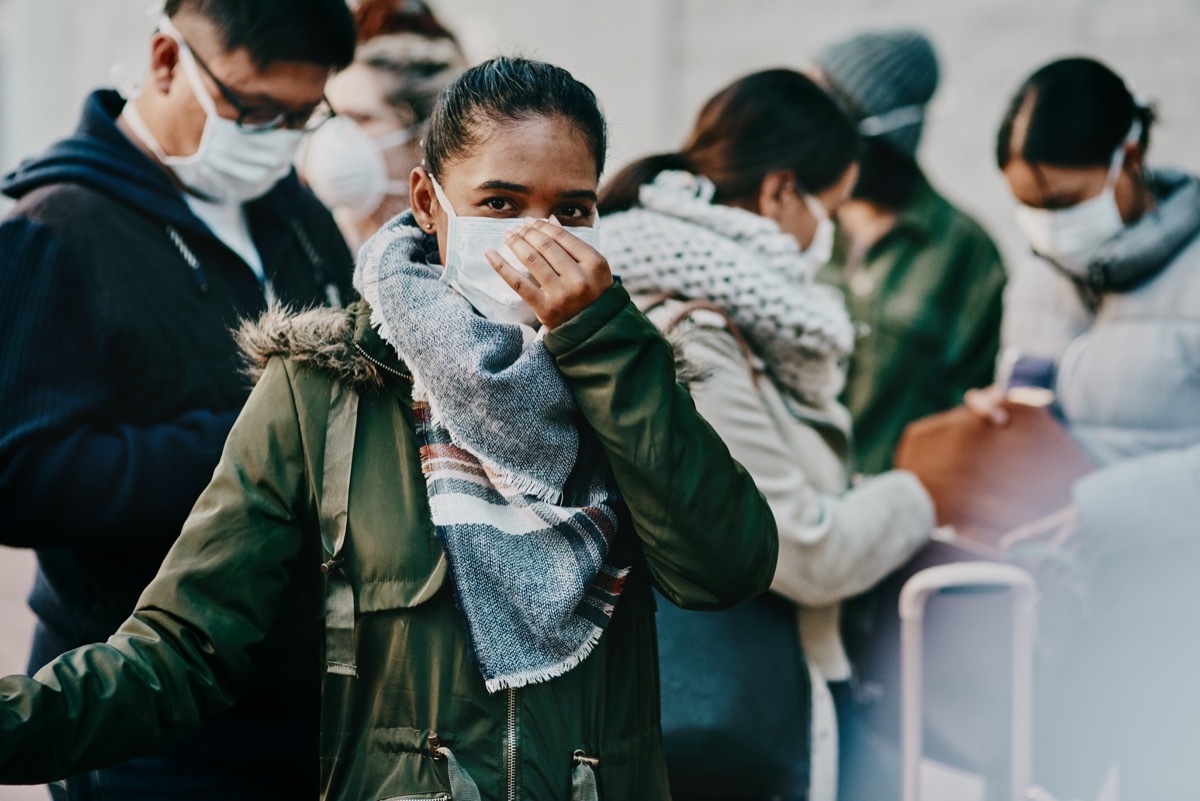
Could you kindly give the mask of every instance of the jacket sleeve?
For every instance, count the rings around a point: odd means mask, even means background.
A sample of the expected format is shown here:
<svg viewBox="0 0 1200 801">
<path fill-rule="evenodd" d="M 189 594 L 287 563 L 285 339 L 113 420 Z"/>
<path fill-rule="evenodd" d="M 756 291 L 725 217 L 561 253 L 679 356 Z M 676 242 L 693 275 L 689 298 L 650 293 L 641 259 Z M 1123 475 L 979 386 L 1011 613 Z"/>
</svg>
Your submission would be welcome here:
<svg viewBox="0 0 1200 801">
<path fill-rule="evenodd" d="M 311 513 L 293 397 L 282 363 L 275 361 L 269 368 L 231 434 L 221 462 L 154 581 L 145 590 L 134 613 L 108 641 L 67 652 L 31 677 L 11 676 L 0 681 L 0 783 L 42 783 L 149 752 L 182 735 L 234 701 L 256 651 L 296 584 L 298 556 L 302 551 L 298 521 Z"/>
<path fill-rule="evenodd" d="M 728 332 L 697 324 L 688 334 L 686 358 L 709 371 L 709 377 L 693 391 L 697 409 L 722 438 L 733 456 L 747 469 L 770 506 L 779 529 L 780 552 L 772 589 L 797 603 L 808 606 L 827 606 L 870 588 L 908 558 L 930 536 L 934 523 L 931 499 L 913 475 L 893 470 L 837 496 L 819 493 L 794 454 L 789 451 L 778 425 L 806 426 L 799 420 L 777 422 L 767 409 L 740 346 Z"/>
<path fill-rule="evenodd" d="M 981 228 L 972 225 L 967 245 L 959 255 L 958 263 L 954 265 L 955 274 L 964 277 L 956 314 L 952 318 L 952 330 L 946 332 L 947 346 L 944 354 L 949 396 L 945 400 L 950 407 L 961 403 L 966 390 L 986 386 L 992 382 L 1000 344 L 1006 274 L 1000 255 L 993 242 Z"/>
<path fill-rule="evenodd" d="M 137 546 L 154 538 L 174 537 L 195 500 L 210 479 L 236 412 L 193 411 L 169 422 L 141 427 L 113 422 L 113 371 L 88 289 L 81 284 L 60 241 L 44 226 L 16 217 L 0 226 L 0 415 L 0 543 L 11 546 L 111 548 Z"/>
<path fill-rule="evenodd" d="M 676 382 L 673 350 L 632 302 L 623 287 L 618 284 L 575 318 L 552 330 L 544 340 L 571 386 L 584 416 L 599 434 L 642 543 L 648 567 L 660 590 L 673 602 L 686 608 L 725 609 L 767 590 L 774 572 L 779 544 L 772 514 L 747 471 L 730 456 L 728 448 L 696 411 L 688 392 Z"/>
<path fill-rule="evenodd" d="M 1073 495 L 1079 516 L 1079 532 L 1085 549 L 1094 557 L 1109 557 L 1126 550 L 1144 551 L 1169 547 L 1184 540 L 1197 543 L 1197 522 L 1200 518 L 1200 444 L 1188 448 L 1157 453 L 1119 462 L 1088 475 L 1075 484 Z"/>
</svg>

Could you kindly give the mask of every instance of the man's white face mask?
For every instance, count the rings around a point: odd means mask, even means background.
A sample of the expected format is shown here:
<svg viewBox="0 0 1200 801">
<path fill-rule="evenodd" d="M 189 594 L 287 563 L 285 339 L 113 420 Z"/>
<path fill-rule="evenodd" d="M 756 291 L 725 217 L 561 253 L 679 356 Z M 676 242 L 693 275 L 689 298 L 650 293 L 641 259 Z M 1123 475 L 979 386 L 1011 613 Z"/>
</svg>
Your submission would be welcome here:
<svg viewBox="0 0 1200 801">
<path fill-rule="evenodd" d="M 329 120 L 311 135 L 302 154 L 303 173 L 310 187 L 325 205 L 334 211 L 344 213 L 356 222 L 368 219 L 378 210 L 387 195 L 408 196 L 408 182 L 395 179 L 389 175 L 385 155 L 388 150 L 405 144 L 413 139 L 415 128 L 404 128 L 376 137 L 370 136 L 356 121 L 340 116 Z"/>
<path fill-rule="evenodd" d="M 440 279 L 461 295 L 484 317 L 494 322 L 536 326 L 539 320 L 526 302 L 497 274 L 483 254 L 489 249 L 496 250 L 512 267 L 525 275 L 530 274 L 503 241 L 504 233 L 521 225 L 517 220 L 457 215 L 437 180 L 431 176 L 436 198 L 448 217 L 448 230 L 446 234 L 446 262 Z M 599 246 L 599 230 L 595 227 L 570 227 L 569 232 L 594 248 Z"/>
<path fill-rule="evenodd" d="M 127 103 L 123 114 L 135 134 L 176 177 L 184 187 L 202 199 L 217 203 L 244 203 L 264 195 L 291 170 L 291 162 L 305 132 L 283 128 L 254 132 L 245 131 L 233 120 L 221 117 L 205 86 L 198 66 L 187 44 L 168 18 L 164 17 L 159 22 L 159 30 L 177 41 L 181 67 L 191 89 L 206 116 L 205 126 L 196 152 L 188 156 L 168 156 L 140 116 L 134 103 Z"/>
</svg>

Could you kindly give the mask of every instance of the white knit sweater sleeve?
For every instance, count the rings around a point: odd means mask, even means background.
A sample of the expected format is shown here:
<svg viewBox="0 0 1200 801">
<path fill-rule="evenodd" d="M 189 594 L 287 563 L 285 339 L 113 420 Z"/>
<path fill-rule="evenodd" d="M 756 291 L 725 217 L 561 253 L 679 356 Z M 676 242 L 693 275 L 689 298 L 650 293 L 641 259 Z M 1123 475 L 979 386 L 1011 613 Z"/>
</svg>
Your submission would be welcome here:
<svg viewBox="0 0 1200 801">
<path fill-rule="evenodd" d="M 903 562 L 930 537 L 934 522 L 931 500 L 913 475 L 897 471 L 879 476 L 839 496 L 819 494 L 778 431 L 781 422 L 768 412 L 741 347 L 727 331 L 698 325 L 686 341 L 686 357 L 710 372 L 710 377 L 692 391 L 698 410 L 719 434 L 735 458 L 745 466 L 770 505 L 778 526 L 781 545 L 773 590 L 804 606 L 825 606 L 867 590 Z M 793 418 L 783 424 L 805 426 L 805 422 Z"/>
</svg>

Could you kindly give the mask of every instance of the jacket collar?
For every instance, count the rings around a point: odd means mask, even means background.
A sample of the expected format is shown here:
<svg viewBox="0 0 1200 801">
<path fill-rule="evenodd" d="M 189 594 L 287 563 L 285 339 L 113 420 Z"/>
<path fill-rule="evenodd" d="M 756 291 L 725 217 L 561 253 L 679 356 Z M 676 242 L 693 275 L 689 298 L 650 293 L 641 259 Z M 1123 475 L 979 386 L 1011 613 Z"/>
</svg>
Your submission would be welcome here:
<svg viewBox="0 0 1200 801">
<path fill-rule="evenodd" d="M 242 351 L 246 374 L 255 382 L 259 379 L 272 357 L 287 358 L 298 364 L 327 372 L 360 391 L 375 392 L 386 390 L 407 401 L 411 396 L 411 379 L 409 370 L 371 324 L 371 309 L 365 302 L 359 301 L 342 310 L 321 308 L 298 312 L 282 307 L 272 307 L 258 319 L 244 323 L 236 333 L 238 344 Z"/>
<path fill-rule="evenodd" d="M 1101 246 L 1090 262 L 1088 284 L 1095 291 L 1129 291 L 1158 274 L 1185 247 L 1200 233 L 1200 178 L 1179 171 L 1160 170 L 1147 173 L 1146 180 L 1157 205 L 1138 220 L 1128 225 L 1113 239 Z"/>
</svg>

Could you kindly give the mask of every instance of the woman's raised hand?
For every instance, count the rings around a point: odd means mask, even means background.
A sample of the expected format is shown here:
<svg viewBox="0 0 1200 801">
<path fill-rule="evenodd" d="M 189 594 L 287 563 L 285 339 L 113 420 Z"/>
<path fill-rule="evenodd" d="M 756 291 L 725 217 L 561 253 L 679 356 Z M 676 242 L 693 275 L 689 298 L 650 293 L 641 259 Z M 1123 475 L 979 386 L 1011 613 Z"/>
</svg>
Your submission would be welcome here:
<svg viewBox="0 0 1200 801">
<path fill-rule="evenodd" d="M 484 253 L 493 268 L 532 309 L 544 326 L 553 328 L 572 318 L 602 295 L 614 282 L 606 259 L 596 250 L 572 234 L 555 219 L 550 221 L 525 218 L 523 226 L 505 234 L 505 243 L 517 258 L 528 275 L 510 265 L 493 249 Z"/>
<path fill-rule="evenodd" d="M 997 425 L 1007 425 L 1010 416 L 1003 406 L 1005 392 L 997 385 L 993 385 L 980 389 L 972 389 L 965 392 L 964 401 L 965 407 L 979 418 Z"/>
</svg>

